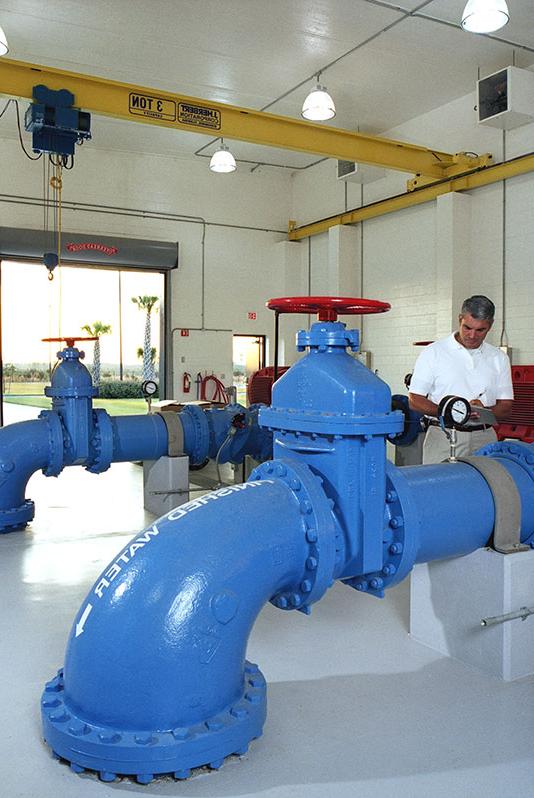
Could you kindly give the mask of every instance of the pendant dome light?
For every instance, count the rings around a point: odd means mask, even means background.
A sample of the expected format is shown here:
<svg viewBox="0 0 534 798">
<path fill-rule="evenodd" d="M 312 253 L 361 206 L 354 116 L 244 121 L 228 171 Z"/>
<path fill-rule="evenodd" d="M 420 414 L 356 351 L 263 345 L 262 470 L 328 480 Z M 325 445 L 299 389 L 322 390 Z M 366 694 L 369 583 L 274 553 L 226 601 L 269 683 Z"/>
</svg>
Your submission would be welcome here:
<svg viewBox="0 0 534 798">
<path fill-rule="evenodd" d="M 223 139 L 221 139 L 220 147 L 216 150 L 211 158 L 209 166 L 210 170 L 217 173 L 230 173 L 236 170 L 236 162 L 234 157 L 227 146 L 224 143 Z"/>
<path fill-rule="evenodd" d="M 506 0 L 468 0 L 462 16 L 461 25 L 464 30 L 475 33 L 488 33 L 496 31 L 505 26 L 508 22 L 510 17 L 507 5 Z"/>
<path fill-rule="evenodd" d="M 7 54 L 9 49 L 8 47 L 7 38 L 3 29 L 0 26 L 0 56 L 6 55 Z"/>
<path fill-rule="evenodd" d="M 317 83 L 313 90 L 308 94 L 303 104 L 301 113 L 302 117 L 310 121 L 326 121 L 335 117 L 336 111 L 334 101 L 324 86 L 321 86 L 319 81 L 321 73 L 317 73 Z"/>
</svg>

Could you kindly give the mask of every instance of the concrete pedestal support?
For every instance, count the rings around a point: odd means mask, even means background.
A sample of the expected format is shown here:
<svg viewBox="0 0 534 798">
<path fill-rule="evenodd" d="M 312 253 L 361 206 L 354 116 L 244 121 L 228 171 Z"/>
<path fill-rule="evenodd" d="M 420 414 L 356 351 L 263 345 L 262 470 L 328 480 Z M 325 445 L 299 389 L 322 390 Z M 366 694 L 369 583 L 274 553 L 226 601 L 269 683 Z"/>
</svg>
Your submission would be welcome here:
<svg viewBox="0 0 534 798">
<path fill-rule="evenodd" d="M 176 457 L 168 457 L 164 456 L 155 461 L 147 461 L 143 462 L 144 478 L 144 508 L 159 517 L 169 512 L 173 509 L 189 500 L 189 460 L 188 456 Z"/>
<path fill-rule="evenodd" d="M 481 626 L 481 619 L 503 615 L 523 608 L 534 606 L 534 550 L 510 555 L 503 555 L 489 549 L 481 549 L 465 557 L 431 562 L 415 566 L 411 576 L 410 634 L 414 639 L 440 652 L 507 681 L 522 678 L 534 674 L 534 615 L 524 619 L 519 618 L 485 627 Z"/>
</svg>

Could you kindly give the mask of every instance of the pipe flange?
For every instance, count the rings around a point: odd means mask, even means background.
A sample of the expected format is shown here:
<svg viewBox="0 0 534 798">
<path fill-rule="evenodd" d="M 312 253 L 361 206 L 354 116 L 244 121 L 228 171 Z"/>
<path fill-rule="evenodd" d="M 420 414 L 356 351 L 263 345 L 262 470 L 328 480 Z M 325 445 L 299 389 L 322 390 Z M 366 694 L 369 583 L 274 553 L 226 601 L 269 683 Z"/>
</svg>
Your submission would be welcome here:
<svg viewBox="0 0 534 798">
<path fill-rule="evenodd" d="M 111 418 L 105 409 L 93 409 L 93 434 L 91 438 L 91 450 L 93 454 L 93 458 L 90 465 L 85 468 L 91 473 L 101 473 L 109 469 L 113 458 L 113 426 Z"/>
<path fill-rule="evenodd" d="M 337 322 L 331 322 L 327 323 L 316 323 L 308 330 L 299 330 L 296 337 L 297 347 L 297 351 L 301 352 L 308 348 L 316 348 L 320 352 L 326 352 L 328 348 L 332 347 L 345 349 L 349 347 L 351 351 L 357 351 L 359 347 L 359 331 L 356 329 L 347 329 L 343 323 Z"/>
<path fill-rule="evenodd" d="M 7 533 L 23 529 L 29 522 L 33 520 L 35 511 L 35 506 L 32 500 L 26 499 L 20 506 L 4 510 L 0 510 L 0 534 Z"/>
<path fill-rule="evenodd" d="M 386 504 L 382 537 L 383 545 L 383 565 L 380 570 L 345 579 L 342 582 L 359 591 L 368 593 L 380 598 L 384 596 L 385 590 L 399 583 L 406 577 L 413 567 L 419 536 L 419 526 L 418 517 L 412 502 L 410 490 L 398 469 L 387 463 L 386 468 Z M 406 536 L 406 526 L 410 526 L 411 534 Z"/>
<path fill-rule="evenodd" d="M 256 481 L 278 479 L 287 485 L 298 501 L 302 518 L 302 528 L 308 548 L 301 576 L 296 584 L 274 595 L 270 600 L 273 605 L 284 610 L 298 610 L 308 615 L 311 611 L 311 605 L 319 600 L 333 583 L 336 555 L 336 530 L 332 511 L 334 506 L 333 501 L 328 499 L 322 487 L 323 483 L 320 477 L 315 476 L 309 467 L 302 463 L 286 459 L 278 459 L 261 464 L 250 474 L 249 481 Z"/>
<path fill-rule="evenodd" d="M 505 441 L 488 444 L 476 452 L 474 456 L 495 457 L 509 459 L 515 462 L 526 470 L 534 481 L 534 453 L 531 446 L 518 441 L 513 443 Z"/>
<path fill-rule="evenodd" d="M 192 769 L 206 766 L 219 770 L 227 756 L 245 754 L 251 741 L 261 735 L 266 716 L 266 682 L 257 665 L 245 661 L 244 686 L 241 696 L 215 716 L 189 726 L 175 728 L 169 731 L 125 730 L 90 723 L 72 711 L 65 696 L 63 669 L 59 670 L 56 676 L 46 684 L 41 700 L 41 708 L 45 741 L 51 746 L 56 757 L 66 760 L 74 772 L 96 771 L 102 781 L 112 781 L 119 775 L 134 776 L 139 783 L 148 784 L 155 776 L 169 774 L 180 780 L 189 778 Z"/>
<path fill-rule="evenodd" d="M 195 431 L 195 447 L 189 454 L 190 462 L 196 465 L 203 463 L 205 459 L 209 456 L 209 427 L 205 412 L 195 405 L 186 405 L 181 412 L 191 420 Z"/>
<path fill-rule="evenodd" d="M 43 469 L 44 476 L 58 476 L 63 469 L 64 461 L 64 451 L 66 444 L 66 440 L 60 416 L 56 411 L 44 410 L 38 416 L 39 419 L 43 419 L 48 423 L 49 451 L 49 459 L 47 467 Z"/>
<path fill-rule="evenodd" d="M 52 399 L 73 399 L 96 398 L 98 395 L 99 389 L 90 385 L 85 386 L 79 385 L 72 387 L 63 387 L 46 386 L 44 389 L 44 395 Z"/>
</svg>

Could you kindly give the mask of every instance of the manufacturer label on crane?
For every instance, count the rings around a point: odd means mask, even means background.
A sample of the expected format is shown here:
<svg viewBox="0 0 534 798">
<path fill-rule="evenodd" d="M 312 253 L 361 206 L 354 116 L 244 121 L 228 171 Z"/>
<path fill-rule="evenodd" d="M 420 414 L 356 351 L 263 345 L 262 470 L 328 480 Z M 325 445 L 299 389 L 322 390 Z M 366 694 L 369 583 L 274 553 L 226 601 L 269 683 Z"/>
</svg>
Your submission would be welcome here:
<svg viewBox="0 0 534 798">
<path fill-rule="evenodd" d="M 217 109 L 204 106 L 196 105 L 184 102 L 178 102 L 178 121 L 185 124 L 217 130 L 221 129 L 221 113 Z"/>
<path fill-rule="evenodd" d="M 172 100 L 163 99 L 155 96 L 146 95 L 142 94 L 130 93 L 129 98 L 129 110 L 131 114 L 160 119 L 176 121 L 176 103 Z"/>
</svg>

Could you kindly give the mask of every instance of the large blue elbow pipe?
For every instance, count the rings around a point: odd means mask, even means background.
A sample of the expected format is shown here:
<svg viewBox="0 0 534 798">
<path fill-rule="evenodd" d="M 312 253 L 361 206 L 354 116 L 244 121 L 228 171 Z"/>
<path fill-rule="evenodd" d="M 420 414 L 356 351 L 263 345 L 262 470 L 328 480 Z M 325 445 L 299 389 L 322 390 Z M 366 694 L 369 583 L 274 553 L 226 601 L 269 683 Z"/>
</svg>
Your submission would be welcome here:
<svg viewBox="0 0 534 798">
<path fill-rule="evenodd" d="M 47 468 L 50 461 L 50 443 L 52 435 L 50 424 L 45 420 L 35 420 L 16 423 L 0 430 L 0 532 L 13 531 L 25 526 L 34 516 L 34 503 L 25 497 L 25 491 L 29 478 L 38 470 Z"/>
<path fill-rule="evenodd" d="M 415 563 L 467 554 L 488 543 L 495 527 L 496 505 L 491 486 L 474 463 L 452 462 L 434 466 L 397 468 L 386 462 L 386 437 L 397 435 L 405 423 L 401 413 L 391 410 L 391 394 L 385 384 L 344 351 L 357 345 L 357 335 L 336 322 L 323 322 L 298 335 L 299 346 L 311 351 L 275 383 L 272 407 L 260 410 L 260 421 L 274 436 L 274 460 L 259 465 L 246 485 L 227 487 L 177 508 L 134 539 L 99 577 L 78 613 L 69 638 L 64 668 L 47 684 L 42 699 L 43 734 L 53 750 L 77 771 L 97 770 L 103 780 L 112 780 L 116 774 L 131 774 L 144 784 L 162 772 L 186 779 L 191 768 L 207 764 L 217 769 L 226 755 L 240 752 L 261 732 L 265 714 L 265 685 L 259 669 L 245 660 L 247 637 L 263 604 L 269 600 L 280 609 L 308 612 L 336 579 L 379 598 L 408 574 Z M 534 544 L 534 446 L 500 443 L 487 446 L 480 454 L 493 459 L 510 475 L 521 503 L 520 538 L 525 543 Z"/>
<path fill-rule="evenodd" d="M 259 611 L 269 599 L 290 609 L 301 606 L 300 593 L 316 601 L 332 582 L 335 558 L 335 538 L 331 509 L 316 477 L 302 464 L 290 467 L 280 463 L 264 468 L 261 479 L 221 489 L 173 510 L 129 543 L 97 580 L 72 626 L 64 669 L 47 685 L 43 699 L 44 735 L 56 753 L 74 764 L 74 770 L 97 769 L 104 780 L 112 780 L 116 773 L 133 773 L 140 782 L 149 782 L 155 773 L 167 772 L 184 779 L 192 768 L 207 764 L 217 769 L 226 755 L 245 752 L 251 739 L 260 735 L 265 717 L 265 682 L 257 667 L 245 660 L 247 639 Z M 275 524 L 273 507 L 281 515 Z"/>
</svg>

